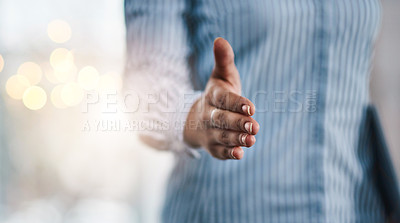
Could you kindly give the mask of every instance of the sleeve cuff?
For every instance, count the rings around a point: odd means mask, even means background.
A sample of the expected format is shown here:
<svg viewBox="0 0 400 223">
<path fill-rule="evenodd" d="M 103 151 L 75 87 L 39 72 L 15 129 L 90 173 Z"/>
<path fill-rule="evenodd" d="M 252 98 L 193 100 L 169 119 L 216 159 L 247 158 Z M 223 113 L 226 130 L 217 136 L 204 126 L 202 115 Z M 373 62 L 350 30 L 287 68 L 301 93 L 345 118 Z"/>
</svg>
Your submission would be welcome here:
<svg viewBox="0 0 400 223">
<path fill-rule="evenodd" d="M 177 106 L 177 113 L 172 114 L 171 118 L 173 139 L 171 145 L 171 150 L 175 151 L 178 153 L 184 153 L 195 159 L 200 159 L 201 155 L 197 149 L 190 146 L 184 142 L 183 135 L 184 128 L 187 116 L 192 106 L 201 96 L 202 92 L 200 91 L 192 91 L 194 92 L 183 94 Z"/>
</svg>

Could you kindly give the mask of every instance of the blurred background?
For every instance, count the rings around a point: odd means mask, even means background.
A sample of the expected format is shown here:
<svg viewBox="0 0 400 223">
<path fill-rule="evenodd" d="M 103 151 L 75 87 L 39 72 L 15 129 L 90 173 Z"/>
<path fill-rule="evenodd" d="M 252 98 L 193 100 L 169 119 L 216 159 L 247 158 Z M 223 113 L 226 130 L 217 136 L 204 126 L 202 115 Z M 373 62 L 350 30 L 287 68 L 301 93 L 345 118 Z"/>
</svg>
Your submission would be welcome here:
<svg viewBox="0 0 400 223">
<path fill-rule="evenodd" d="M 89 97 L 97 97 L 97 101 L 116 100 L 115 93 L 120 91 L 125 58 L 125 29 L 123 9 L 123 0 L 70 0 L 66 1 L 56 0 L 0 0 L 0 81 L 1 85 L 0 112 L 0 204 L 0 222 L 13 223 L 91 223 L 116 222 L 120 223 L 149 222 L 158 222 L 164 187 L 172 161 L 171 154 L 159 152 L 147 148 L 138 141 L 134 131 L 116 129 L 117 124 L 128 120 L 125 114 L 117 112 L 104 112 L 104 104 L 91 105 L 86 113 L 85 101 Z"/>
<path fill-rule="evenodd" d="M 115 109 L 121 99 L 115 94 L 121 90 L 123 69 L 125 60 L 125 31 L 123 9 L 123 0 L 63 0 L 0 0 L 0 211 L 0 222 L 11 223 L 48 223 L 159 222 L 159 215 L 164 196 L 165 184 L 174 159 L 171 154 L 152 150 L 139 142 L 134 132 L 121 126 L 130 118 L 119 109 Z M 378 107 L 398 175 L 400 171 L 400 13 L 400 1 L 384 0 L 383 5 L 383 21 L 375 55 L 371 85 L 371 98 Z M 92 103 L 111 99 L 111 108 L 101 103 Z"/>
</svg>

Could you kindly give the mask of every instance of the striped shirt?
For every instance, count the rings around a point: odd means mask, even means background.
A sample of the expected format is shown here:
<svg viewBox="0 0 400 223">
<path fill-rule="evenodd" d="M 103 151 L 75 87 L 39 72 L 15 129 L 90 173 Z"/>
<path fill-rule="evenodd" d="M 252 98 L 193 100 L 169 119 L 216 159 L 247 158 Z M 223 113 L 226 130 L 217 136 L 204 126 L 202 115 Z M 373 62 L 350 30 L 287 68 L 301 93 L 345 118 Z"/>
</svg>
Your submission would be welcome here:
<svg viewBox="0 0 400 223">
<path fill-rule="evenodd" d="M 160 92 L 156 108 L 144 115 L 143 119 L 154 120 L 169 124 L 167 129 L 147 132 L 159 144 L 158 148 L 176 151 L 177 162 L 170 178 L 162 221 L 171 223 L 190 222 L 384 222 L 382 202 L 373 183 L 371 147 L 363 125 L 365 121 L 365 109 L 369 102 L 369 81 L 371 56 L 380 21 L 380 2 L 376 0 L 246 0 L 125 0 L 127 34 L 127 51 L 126 84 L 140 92 L 144 89 Z M 223 161 L 213 158 L 204 150 L 198 149 L 199 159 L 194 159 L 181 151 L 189 151 L 182 142 L 182 125 L 189 106 L 204 88 L 214 65 L 212 48 L 214 39 L 219 36 L 228 40 L 235 51 L 235 62 L 241 77 L 243 95 L 254 102 L 257 111 L 254 117 L 260 125 L 256 144 L 245 151 L 244 159 Z M 178 110 L 173 112 L 164 112 L 171 105 Z M 166 93 L 170 97 L 167 102 L 163 97 Z"/>
</svg>

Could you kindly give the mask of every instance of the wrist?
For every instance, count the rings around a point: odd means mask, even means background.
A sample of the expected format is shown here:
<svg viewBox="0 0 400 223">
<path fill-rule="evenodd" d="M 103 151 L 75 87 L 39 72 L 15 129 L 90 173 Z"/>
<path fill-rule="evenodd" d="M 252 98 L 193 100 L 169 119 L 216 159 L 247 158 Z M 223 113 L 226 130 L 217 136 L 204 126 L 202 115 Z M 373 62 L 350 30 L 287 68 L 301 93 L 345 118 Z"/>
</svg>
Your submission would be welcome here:
<svg viewBox="0 0 400 223">
<path fill-rule="evenodd" d="M 196 148 L 201 147 L 202 135 L 200 130 L 201 128 L 199 125 L 200 116 L 198 108 L 200 104 L 201 100 L 201 98 L 200 98 L 193 104 L 187 116 L 184 128 L 183 135 L 183 139 L 187 145 L 191 146 L 192 148 Z"/>
</svg>

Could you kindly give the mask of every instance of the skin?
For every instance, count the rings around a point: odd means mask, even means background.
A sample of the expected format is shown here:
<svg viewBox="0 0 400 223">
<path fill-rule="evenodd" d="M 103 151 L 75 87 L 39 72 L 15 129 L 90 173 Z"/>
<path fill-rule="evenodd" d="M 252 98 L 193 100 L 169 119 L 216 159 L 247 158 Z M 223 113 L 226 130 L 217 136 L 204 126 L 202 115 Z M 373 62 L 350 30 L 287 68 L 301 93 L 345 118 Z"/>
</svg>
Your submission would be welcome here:
<svg viewBox="0 0 400 223">
<path fill-rule="evenodd" d="M 234 53 L 228 41 L 222 38 L 217 38 L 214 42 L 214 51 L 215 65 L 210 78 L 206 86 L 205 92 L 202 97 L 193 104 L 187 118 L 184 130 L 184 138 L 185 142 L 193 147 L 197 148 L 201 147 L 205 149 L 214 157 L 221 160 L 232 159 L 242 159 L 244 155 L 244 151 L 242 147 L 251 147 L 256 141 L 255 136 L 259 130 L 260 126 L 251 116 L 255 113 L 255 105 L 248 99 L 241 96 L 241 85 L 239 73 L 234 62 Z"/>
</svg>

